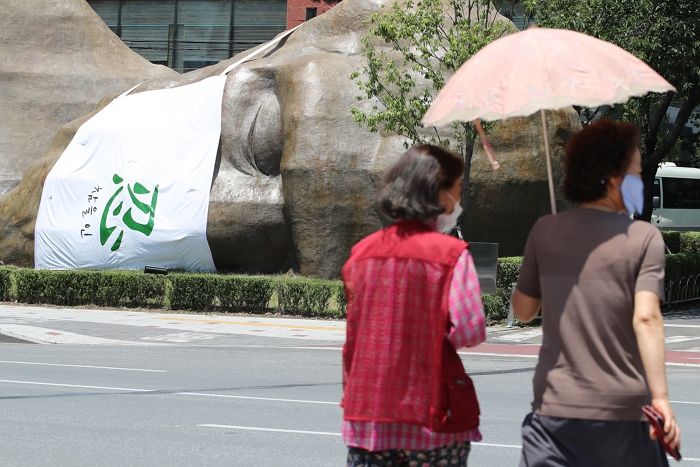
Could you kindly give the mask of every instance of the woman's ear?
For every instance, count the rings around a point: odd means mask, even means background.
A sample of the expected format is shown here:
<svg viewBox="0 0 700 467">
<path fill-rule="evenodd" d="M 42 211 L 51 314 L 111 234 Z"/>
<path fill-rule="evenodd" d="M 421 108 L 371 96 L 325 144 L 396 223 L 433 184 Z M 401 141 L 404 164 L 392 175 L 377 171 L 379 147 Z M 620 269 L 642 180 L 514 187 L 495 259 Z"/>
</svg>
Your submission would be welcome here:
<svg viewBox="0 0 700 467">
<path fill-rule="evenodd" d="M 620 188 L 622 183 L 623 177 L 623 175 L 616 175 L 618 176 L 613 176 L 609 178 L 607 184 L 609 189 L 614 188 L 612 189 L 619 190 Z"/>
</svg>

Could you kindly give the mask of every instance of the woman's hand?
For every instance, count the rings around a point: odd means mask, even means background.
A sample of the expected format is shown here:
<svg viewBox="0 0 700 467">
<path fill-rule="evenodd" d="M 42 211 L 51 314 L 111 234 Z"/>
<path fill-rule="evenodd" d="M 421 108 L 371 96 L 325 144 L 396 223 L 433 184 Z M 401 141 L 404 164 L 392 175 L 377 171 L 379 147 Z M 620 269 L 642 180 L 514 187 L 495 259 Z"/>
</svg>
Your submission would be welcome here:
<svg viewBox="0 0 700 467">
<path fill-rule="evenodd" d="M 652 406 L 661 413 L 664 418 L 664 431 L 666 434 L 664 442 L 674 448 L 680 448 L 680 428 L 677 424 L 672 408 L 668 399 L 666 398 L 654 398 L 652 401 Z M 656 439 L 656 436 L 653 427 L 650 427 L 650 439 Z"/>
</svg>

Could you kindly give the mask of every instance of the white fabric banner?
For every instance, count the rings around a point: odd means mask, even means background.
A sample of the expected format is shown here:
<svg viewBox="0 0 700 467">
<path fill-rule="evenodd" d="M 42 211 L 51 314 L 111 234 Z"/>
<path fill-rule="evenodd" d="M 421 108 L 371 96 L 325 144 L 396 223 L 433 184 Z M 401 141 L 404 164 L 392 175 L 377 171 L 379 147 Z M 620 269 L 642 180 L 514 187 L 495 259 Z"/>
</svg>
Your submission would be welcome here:
<svg viewBox="0 0 700 467">
<path fill-rule="evenodd" d="M 195 83 L 173 88 L 120 96 L 82 125 L 47 177 L 44 186 L 35 229 L 35 267 L 39 269 L 113 268 L 138 269 L 148 266 L 184 269 L 190 271 L 215 271 L 206 235 L 209 198 L 221 129 L 221 107 L 226 76 L 216 76 Z"/>
</svg>

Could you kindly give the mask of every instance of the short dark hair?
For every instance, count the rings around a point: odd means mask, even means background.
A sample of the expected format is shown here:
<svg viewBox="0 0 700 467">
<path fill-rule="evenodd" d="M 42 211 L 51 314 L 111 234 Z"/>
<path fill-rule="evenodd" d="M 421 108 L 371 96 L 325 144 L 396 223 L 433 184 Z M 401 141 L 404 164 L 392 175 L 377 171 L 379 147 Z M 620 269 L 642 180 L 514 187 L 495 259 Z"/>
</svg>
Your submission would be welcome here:
<svg viewBox="0 0 700 467">
<path fill-rule="evenodd" d="M 444 208 L 439 203 L 439 190 L 451 188 L 463 174 L 465 165 L 462 158 L 440 147 L 427 144 L 422 144 L 413 147 L 406 151 L 392 167 L 388 169 L 383 178 L 383 183 L 377 198 L 377 204 L 381 212 L 391 220 L 410 219 L 425 221 L 435 217 L 444 212 Z"/>
<path fill-rule="evenodd" d="M 603 119 L 588 125 L 573 136 L 566 146 L 565 165 L 564 194 L 569 201 L 576 203 L 590 202 L 603 198 L 607 191 L 607 182 L 610 178 L 624 174 L 629 166 L 634 150 L 639 147 L 640 139 L 639 129 L 634 124 Z"/>
</svg>

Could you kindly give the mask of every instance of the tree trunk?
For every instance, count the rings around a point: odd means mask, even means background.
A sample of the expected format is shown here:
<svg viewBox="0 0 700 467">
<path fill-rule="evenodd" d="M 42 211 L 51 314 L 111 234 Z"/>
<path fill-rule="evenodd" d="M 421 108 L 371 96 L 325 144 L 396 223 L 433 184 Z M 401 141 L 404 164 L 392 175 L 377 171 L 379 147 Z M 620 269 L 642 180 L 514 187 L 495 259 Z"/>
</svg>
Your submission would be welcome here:
<svg viewBox="0 0 700 467">
<path fill-rule="evenodd" d="M 469 193 L 470 177 L 471 167 L 474 149 L 475 139 L 473 138 L 468 138 L 465 140 L 464 153 L 464 159 L 465 167 L 463 179 L 462 204 L 463 209 L 465 213 L 468 208 L 469 202 Z"/>
<path fill-rule="evenodd" d="M 637 218 L 650 222 L 653 209 L 653 183 L 658 166 L 670 152 L 694 110 L 700 102 L 700 85 L 696 85 L 690 91 L 686 99 L 681 105 L 675 121 L 668 133 L 662 141 L 658 143 L 658 133 L 661 122 L 671 102 L 672 94 L 669 94 L 649 125 L 649 133 L 644 136 L 645 147 L 643 148 L 642 173 L 642 179 L 644 183 L 644 190 L 645 200 L 643 214 Z"/>
</svg>

